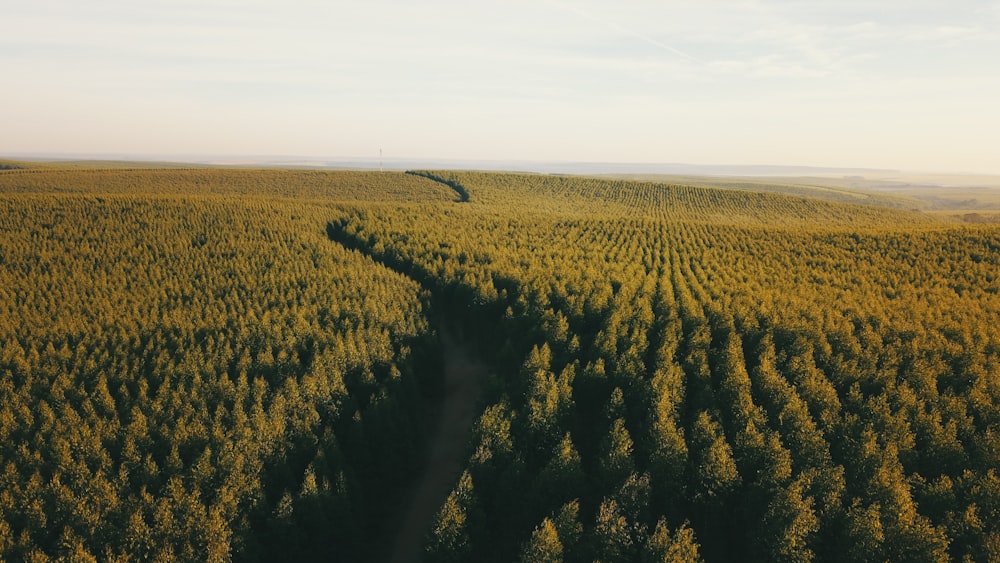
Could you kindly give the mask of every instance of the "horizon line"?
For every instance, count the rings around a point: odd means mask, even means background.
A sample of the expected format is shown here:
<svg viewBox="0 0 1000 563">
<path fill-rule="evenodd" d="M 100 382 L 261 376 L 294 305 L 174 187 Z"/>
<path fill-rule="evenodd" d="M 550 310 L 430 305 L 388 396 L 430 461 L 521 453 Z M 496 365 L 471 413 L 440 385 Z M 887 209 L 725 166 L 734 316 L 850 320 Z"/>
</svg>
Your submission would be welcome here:
<svg viewBox="0 0 1000 563">
<path fill-rule="evenodd" d="M 494 158 L 467 158 L 402 156 L 391 158 L 375 156 L 326 156 L 282 154 L 144 153 L 101 152 L 97 153 L 27 151 L 21 152 L 0 153 L 0 159 L 46 162 L 129 162 L 155 164 L 187 164 L 209 166 L 289 166 L 333 169 L 344 168 L 378 171 L 380 159 L 384 169 L 396 171 L 430 166 L 451 169 L 513 171 L 553 174 L 640 174 L 726 176 L 786 176 L 806 174 L 939 174 L 969 176 L 1000 176 L 998 172 L 927 170 L 911 170 L 865 166 L 833 166 L 827 165 L 699 163 L 660 161 L 619 161 Z M 494 168 L 481 166 L 491 164 Z"/>
</svg>

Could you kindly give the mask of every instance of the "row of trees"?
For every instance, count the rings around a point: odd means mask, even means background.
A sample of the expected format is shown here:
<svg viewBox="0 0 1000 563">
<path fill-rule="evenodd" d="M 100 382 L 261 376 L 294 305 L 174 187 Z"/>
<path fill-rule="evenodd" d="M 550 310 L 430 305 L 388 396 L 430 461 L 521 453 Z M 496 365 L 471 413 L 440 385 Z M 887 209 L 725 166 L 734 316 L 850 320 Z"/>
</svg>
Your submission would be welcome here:
<svg viewBox="0 0 1000 563">
<path fill-rule="evenodd" d="M 394 172 L 221 168 L 146 168 L 36 167 L 25 166 L 21 169 L 0 170 L 0 193 L 52 193 L 204 196 L 208 195 L 238 197 L 289 198 L 320 201 L 445 202 L 452 200 L 455 193 L 447 187 L 423 177 Z"/>
</svg>

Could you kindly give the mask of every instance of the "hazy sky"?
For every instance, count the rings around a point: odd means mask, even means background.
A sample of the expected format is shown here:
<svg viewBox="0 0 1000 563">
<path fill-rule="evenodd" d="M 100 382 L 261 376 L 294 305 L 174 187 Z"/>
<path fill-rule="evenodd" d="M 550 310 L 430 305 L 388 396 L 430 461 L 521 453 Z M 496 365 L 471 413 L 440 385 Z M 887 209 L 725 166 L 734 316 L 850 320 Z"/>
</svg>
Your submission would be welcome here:
<svg viewBox="0 0 1000 563">
<path fill-rule="evenodd" d="M 380 146 L 388 157 L 849 166 L 1000 173 L 1000 0 L 748 0 L 744 1 L 398 0 L 331 1 L 257 0 L 0 0 L 0 154 L 38 152 L 349 156 L 377 156 Z"/>
</svg>

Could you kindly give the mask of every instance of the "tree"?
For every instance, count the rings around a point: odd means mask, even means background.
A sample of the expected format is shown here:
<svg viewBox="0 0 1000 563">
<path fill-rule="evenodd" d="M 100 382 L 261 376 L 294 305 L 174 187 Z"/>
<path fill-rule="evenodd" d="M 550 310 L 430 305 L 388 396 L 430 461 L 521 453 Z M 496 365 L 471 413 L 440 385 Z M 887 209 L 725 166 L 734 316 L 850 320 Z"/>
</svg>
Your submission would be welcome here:
<svg viewBox="0 0 1000 563">
<path fill-rule="evenodd" d="M 466 561 L 473 547 L 470 538 L 468 519 L 468 511 L 475 501 L 471 476 L 467 471 L 462 473 L 455 488 L 449 495 L 436 517 L 426 545 L 426 551 L 429 558 L 434 561 L 453 562 Z"/>
<path fill-rule="evenodd" d="M 568 432 L 559 444 L 553 449 L 552 456 L 535 481 L 536 490 L 534 497 L 540 504 L 543 510 L 551 506 L 558 506 L 585 493 L 586 480 L 580 456 Z"/>
<path fill-rule="evenodd" d="M 624 418 L 617 418 L 612 423 L 611 427 L 601 443 L 599 465 L 601 480 L 605 486 L 615 488 L 627 478 L 634 470 L 634 462 L 632 458 L 633 448 L 633 442 L 629 433 L 625 426 Z"/>
<path fill-rule="evenodd" d="M 527 411 L 529 428 L 537 449 L 547 452 L 558 440 L 560 428 L 573 405 L 572 392 L 572 384 L 575 377 L 575 368 L 573 364 L 567 365 L 558 378 L 550 369 L 551 354 L 546 343 L 540 348 L 534 347 L 523 368 L 528 379 Z"/>
<path fill-rule="evenodd" d="M 572 561 L 580 559 L 578 556 L 580 551 L 580 541 L 583 534 L 583 526 L 579 520 L 579 501 L 574 500 L 567 503 L 558 511 L 553 518 L 553 523 L 558 533 L 567 560 Z"/>
<path fill-rule="evenodd" d="M 660 518 L 653 533 L 649 537 L 643 546 L 640 556 L 641 563 L 685 563 L 701 561 L 697 543 L 694 536 L 694 532 L 685 523 L 671 535 L 668 529 L 665 518 Z"/>
<path fill-rule="evenodd" d="M 623 561 L 632 559 L 634 554 L 634 540 L 630 531 L 630 524 L 620 510 L 617 502 L 613 499 L 605 499 L 599 507 L 594 530 L 594 556 L 601 561 Z"/>
<path fill-rule="evenodd" d="M 815 554 L 810 544 L 819 528 L 819 521 L 812 507 L 813 503 L 807 492 L 809 482 L 807 476 L 798 478 L 785 488 L 779 488 L 768 506 L 764 521 L 765 544 L 769 549 L 769 557 L 776 560 L 805 563 L 813 560 Z"/>
<path fill-rule="evenodd" d="M 557 530 L 551 519 L 545 518 L 539 526 L 535 528 L 529 540 L 521 551 L 521 561 L 536 563 L 561 563 L 563 559 L 563 547 L 560 541 Z"/>
<path fill-rule="evenodd" d="M 733 455 L 732 449 L 726 440 L 721 427 L 708 412 L 702 411 L 698 416 L 692 429 L 693 454 L 691 458 L 696 488 L 695 496 L 703 502 L 717 503 L 734 491 L 741 481 Z"/>
</svg>

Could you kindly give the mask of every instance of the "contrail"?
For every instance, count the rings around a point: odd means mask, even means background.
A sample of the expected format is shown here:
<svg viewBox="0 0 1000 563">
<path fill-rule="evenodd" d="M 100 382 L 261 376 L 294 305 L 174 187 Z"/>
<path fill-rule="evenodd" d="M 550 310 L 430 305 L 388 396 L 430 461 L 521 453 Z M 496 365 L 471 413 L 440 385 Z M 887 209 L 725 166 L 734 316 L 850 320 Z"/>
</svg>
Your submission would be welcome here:
<svg viewBox="0 0 1000 563">
<path fill-rule="evenodd" d="M 616 23 L 605 18 L 598 17 L 577 7 L 554 0 L 546 0 L 545 3 L 575 14 L 580 17 L 605 26 L 659 48 L 696 63 L 701 64 L 705 64 L 703 61 L 683 51 L 643 34 L 624 27 Z"/>
</svg>

